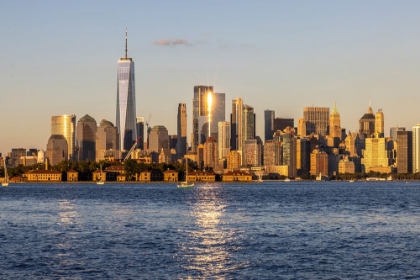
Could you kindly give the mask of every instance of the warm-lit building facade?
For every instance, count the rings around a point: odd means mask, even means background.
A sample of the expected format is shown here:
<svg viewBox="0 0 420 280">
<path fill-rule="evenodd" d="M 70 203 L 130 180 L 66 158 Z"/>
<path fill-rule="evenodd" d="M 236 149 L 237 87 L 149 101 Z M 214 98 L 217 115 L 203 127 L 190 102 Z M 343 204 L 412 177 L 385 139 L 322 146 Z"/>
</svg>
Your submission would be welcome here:
<svg viewBox="0 0 420 280">
<path fill-rule="evenodd" d="M 121 159 L 121 153 L 118 148 L 119 146 L 118 142 L 119 140 L 119 134 L 117 128 L 110 122 L 104 119 L 102 119 L 98 128 L 97 127 L 96 136 L 95 147 L 96 151 L 95 156 L 97 163 L 101 160 L 112 159 Z"/>
<path fill-rule="evenodd" d="M 77 130 L 76 136 L 78 148 L 78 156 L 77 158 L 79 161 L 84 160 L 90 160 L 94 161 L 96 152 L 95 149 L 96 140 L 97 124 L 95 119 L 90 116 L 86 114 L 84 117 L 80 118 L 77 123 L 76 132 Z"/>
<path fill-rule="evenodd" d="M 249 172 L 237 170 L 232 170 L 234 171 L 229 171 L 222 175 L 222 181 L 225 182 L 251 182 L 252 180 L 252 176 Z"/>
<path fill-rule="evenodd" d="M 186 104 L 184 103 L 179 103 L 178 107 L 177 120 L 177 143 L 176 150 L 178 158 L 182 158 L 187 152 L 187 146 L 188 148 L 187 139 L 187 111 Z"/>
<path fill-rule="evenodd" d="M 380 137 L 384 137 L 384 115 L 382 111 L 382 109 L 379 109 L 377 113 L 376 111 L 375 118 L 375 132 L 378 133 Z"/>
<path fill-rule="evenodd" d="M 213 137 L 208 137 L 206 141 L 203 146 L 204 164 L 205 168 L 206 167 L 216 168 L 218 163 L 217 156 L 218 155 L 217 148 L 217 142 L 215 138 Z"/>
<path fill-rule="evenodd" d="M 348 160 L 348 158 L 343 158 L 345 159 L 341 159 L 338 163 L 338 173 L 341 174 L 354 174 L 355 172 L 355 166 L 354 162 Z"/>
<path fill-rule="evenodd" d="M 227 160 L 227 169 L 237 169 L 242 165 L 241 162 L 241 154 L 236 150 L 231 150 L 229 154 Z"/>
<path fill-rule="evenodd" d="M 412 173 L 413 170 L 412 165 L 413 161 L 412 160 L 413 153 L 412 152 L 412 132 L 410 131 L 406 131 L 400 130 L 402 131 L 397 131 L 397 171 L 399 173 Z"/>
<path fill-rule="evenodd" d="M 318 134 L 324 136 L 326 136 L 328 132 L 329 120 L 329 108 L 327 107 L 304 107 L 303 112 L 304 117 L 306 124 L 306 134 L 310 134 L 313 133 Z"/>
<path fill-rule="evenodd" d="M 417 173 L 420 172 L 420 124 L 416 124 L 418 125 L 413 126 L 412 131 L 412 165 L 413 173 Z"/>
<path fill-rule="evenodd" d="M 244 164 L 246 166 L 261 166 L 262 164 L 262 142 L 260 138 L 258 137 L 259 138 L 245 140 L 244 151 L 243 157 L 245 161 Z"/>
<path fill-rule="evenodd" d="M 149 134 L 149 151 L 154 152 L 160 153 L 162 148 L 163 149 L 169 149 L 169 138 L 168 131 L 165 126 L 159 125 L 158 125 L 153 127 Z"/>
<path fill-rule="evenodd" d="M 51 116 L 51 135 L 62 135 L 67 142 L 68 147 L 67 152 L 67 159 L 73 159 L 73 160 L 77 159 L 75 154 L 76 150 L 75 128 L 76 124 L 76 115 L 63 115 L 59 116 Z"/>
<path fill-rule="evenodd" d="M 389 165 L 389 161 L 388 154 L 386 146 L 386 139 L 382 137 L 379 137 L 379 133 L 375 133 L 373 138 L 365 138 L 365 148 L 363 152 L 363 157 L 361 160 L 362 167 L 362 171 L 366 172 L 378 170 L 379 166 L 381 170 L 388 171 L 385 173 L 391 173 L 391 168 Z"/>
<path fill-rule="evenodd" d="M 322 176 L 327 175 L 329 174 L 328 165 L 328 154 L 322 151 L 316 149 L 311 153 L 310 164 L 311 168 L 310 169 L 310 174 L 312 175 L 319 176 L 320 173 Z"/>
<path fill-rule="evenodd" d="M 215 182 L 216 180 L 216 175 L 214 172 L 208 171 L 191 171 L 193 172 L 189 172 L 187 176 L 187 181 L 190 182 Z"/>
<path fill-rule="evenodd" d="M 27 172 L 25 172 L 23 177 L 26 178 L 26 181 L 31 182 L 58 182 L 62 181 L 62 173 L 58 171 L 54 170 L 31 170 Z"/>
<path fill-rule="evenodd" d="M 62 135 L 51 135 L 48 141 L 46 149 L 46 156 L 49 160 L 49 164 L 54 165 L 58 164 L 60 162 L 68 159 L 68 144 L 64 136 Z"/>
<path fill-rule="evenodd" d="M 362 117 L 359 121 L 359 134 L 363 134 L 368 138 L 372 136 L 375 131 L 375 116 L 371 107 L 369 107 L 368 112 L 362 116 Z"/>
</svg>

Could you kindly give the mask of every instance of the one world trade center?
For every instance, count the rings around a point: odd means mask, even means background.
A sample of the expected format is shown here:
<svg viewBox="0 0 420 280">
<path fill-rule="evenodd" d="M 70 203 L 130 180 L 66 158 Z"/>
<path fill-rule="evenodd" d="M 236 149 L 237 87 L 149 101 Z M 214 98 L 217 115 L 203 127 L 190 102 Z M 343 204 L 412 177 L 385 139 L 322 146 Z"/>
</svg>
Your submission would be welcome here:
<svg viewBox="0 0 420 280">
<path fill-rule="evenodd" d="M 132 59 L 127 56 L 127 29 L 126 31 L 125 52 L 125 56 L 118 61 L 117 86 L 117 97 L 116 120 L 116 126 L 118 129 L 120 137 L 119 142 L 120 146 L 120 150 L 128 151 L 136 140 L 136 112 L 135 89 L 135 80 L 134 63 Z"/>
</svg>

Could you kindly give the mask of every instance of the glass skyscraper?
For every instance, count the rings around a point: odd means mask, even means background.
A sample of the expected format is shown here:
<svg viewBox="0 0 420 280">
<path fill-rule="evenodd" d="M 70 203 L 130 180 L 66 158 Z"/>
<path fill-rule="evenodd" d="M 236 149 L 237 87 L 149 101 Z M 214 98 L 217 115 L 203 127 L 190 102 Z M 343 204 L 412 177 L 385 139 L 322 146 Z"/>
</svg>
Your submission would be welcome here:
<svg viewBox="0 0 420 280">
<path fill-rule="evenodd" d="M 118 129 L 120 136 L 120 150 L 130 150 L 131 147 L 136 140 L 137 133 L 136 130 L 136 112 L 135 89 L 135 82 L 134 63 L 131 58 L 127 58 L 127 29 L 126 32 L 125 57 L 120 59 L 118 62 L 117 84 L 117 97 L 116 120 L 116 126 Z"/>
<path fill-rule="evenodd" d="M 51 135 L 63 135 L 67 142 L 68 146 L 68 159 L 76 159 L 76 153 L 75 155 L 76 148 L 75 133 L 76 119 L 76 115 L 63 115 L 59 116 L 51 116 Z"/>
</svg>

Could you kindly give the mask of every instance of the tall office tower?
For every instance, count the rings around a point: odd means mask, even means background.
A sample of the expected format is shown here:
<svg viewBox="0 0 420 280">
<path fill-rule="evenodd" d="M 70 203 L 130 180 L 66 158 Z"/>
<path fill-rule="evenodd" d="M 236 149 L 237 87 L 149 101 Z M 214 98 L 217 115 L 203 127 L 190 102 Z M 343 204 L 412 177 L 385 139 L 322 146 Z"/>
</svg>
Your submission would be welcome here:
<svg viewBox="0 0 420 280">
<path fill-rule="evenodd" d="M 288 126 L 294 128 L 294 119 L 292 118 L 275 118 L 274 121 L 274 132 L 280 130 L 282 131 L 288 127 Z"/>
<path fill-rule="evenodd" d="M 294 136 L 294 132 L 293 128 L 288 127 L 283 131 L 278 130 L 273 137 L 273 141 L 282 142 L 282 160 L 281 165 L 285 165 L 289 166 L 288 170 L 289 172 L 288 177 L 292 177 L 292 178 L 296 177 L 296 171 L 297 173 L 296 164 L 296 140 Z"/>
<path fill-rule="evenodd" d="M 244 163 L 245 166 L 261 166 L 262 164 L 262 142 L 259 136 L 257 138 L 245 140 L 244 147 L 245 152 L 244 153 L 245 162 Z"/>
<path fill-rule="evenodd" d="M 11 153 L 10 165 L 14 166 L 19 164 L 19 161 L 21 157 L 26 155 L 26 149 L 22 148 L 12 148 Z"/>
<path fill-rule="evenodd" d="M 184 103 L 179 103 L 178 107 L 177 122 L 177 145 L 176 149 L 178 158 L 182 158 L 187 152 L 187 113 L 186 104 Z"/>
<path fill-rule="evenodd" d="M 387 149 L 386 144 L 386 138 L 380 137 L 378 133 L 374 133 L 373 138 L 365 138 L 365 148 L 363 152 L 363 156 L 364 156 L 361 160 L 362 167 L 362 171 L 367 173 L 371 171 L 385 173 L 391 173 L 391 168 L 389 165 L 389 161 Z"/>
<path fill-rule="evenodd" d="M 359 134 L 365 134 L 366 137 L 372 137 L 372 136 L 375 131 L 375 116 L 371 107 L 369 107 L 368 112 L 362 116 L 362 117 L 359 121 Z"/>
<path fill-rule="evenodd" d="M 234 170 L 234 169 L 238 169 L 241 165 L 241 154 L 236 150 L 232 150 L 231 152 L 230 150 L 227 160 L 227 169 Z"/>
<path fill-rule="evenodd" d="M 218 152 L 217 151 L 217 142 L 215 138 L 213 137 L 208 137 L 206 141 L 203 146 L 203 155 L 204 167 L 214 168 L 218 165 L 217 156 Z"/>
<path fill-rule="evenodd" d="M 276 166 L 281 165 L 282 159 L 282 143 L 277 141 L 269 140 L 264 143 L 263 151 L 264 157 L 263 155 L 263 160 L 264 166 Z"/>
<path fill-rule="evenodd" d="M 318 174 L 324 175 L 328 175 L 328 156 L 329 155 L 324 152 L 317 149 L 314 149 L 310 156 L 310 174 L 316 176 L 320 175 Z"/>
<path fill-rule="evenodd" d="M 416 173 L 420 172 L 420 124 L 418 124 L 412 127 L 412 133 L 412 173 Z"/>
<path fill-rule="evenodd" d="M 398 131 L 397 134 L 397 172 L 400 173 L 412 173 L 412 132 L 410 131 Z"/>
<path fill-rule="evenodd" d="M 306 136 L 307 135 L 306 128 L 306 122 L 304 118 L 299 118 L 298 123 L 298 129 L 297 134 L 302 137 Z"/>
<path fill-rule="evenodd" d="M 271 110 L 265 110 L 264 113 L 264 135 L 265 133 L 264 141 L 271 140 L 273 139 L 274 127 L 275 111 Z"/>
<path fill-rule="evenodd" d="M 96 161 L 98 162 L 101 160 L 110 159 L 108 158 L 121 159 L 121 153 L 118 148 L 119 146 L 119 136 L 118 129 L 109 121 L 102 119 L 98 128 L 96 132 Z"/>
<path fill-rule="evenodd" d="M 255 139 L 256 135 L 256 120 L 254 110 L 254 108 L 248 105 L 244 105 L 243 108 L 243 117 L 242 122 L 243 120 L 242 131 L 242 164 L 245 165 L 246 163 L 245 142 L 247 140 Z"/>
<path fill-rule="evenodd" d="M 117 96 L 116 119 L 116 126 L 118 129 L 120 136 L 120 149 L 126 151 L 130 150 L 137 137 L 136 124 L 136 110 L 135 87 L 135 80 L 134 63 L 132 59 L 127 56 L 127 31 L 126 29 L 125 46 L 125 57 L 121 58 L 118 62 L 117 85 Z"/>
<path fill-rule="evenodd" d="M 194 86 L 193 109 L 193 137 L 191 145 L 193 152 L 197 152 L 197 148 L 199 144 L 204 144 L 205 140 L 209 135 L 205 135 L 204 140 L 200 135 L 199 119 L 201 116 L 203 120 L 200 122 L 204 123 L 207 117 L 208 120 L 209 108 L 209 94 L 211 95 L 213 92 L 213 86 L 206 86 L 200 85 L 198 86 Z"/>
<path fill-rule="evenodd" d="M 242 122 L 243 116 L 243 101 L 241 98 L 237 98 L 233 100 L 232 101 L 231 126 L 231 149 L 233 150 L 237 150 L 241 155 L 242 151 L 243 131 L 243 120 Z"/>
<path fill-rule="evenodd" d="M 218 123 L 222 121 L 225 121 L 225 113 L 226 109 L 225 100 L 225 93 L 215 93 L 211 96 L 213 96 L 212 106 L 211 117 L 211 125 L 210 132 L 211 136 L 215 136 L 217 140 L 218 127 Z"/>
<path fill-rule="evenodd" d="M 351 157 L 357 156 L 357 152 L 356 143 L 357 133 L 351 133 L 350 130 L 346 138 L 345 139 L 345 144 L 346 150 L 349 154 L 350 158 Z"/>
<path fill-rule="evenodd" d="M 63 135 L 67 142 L 68 146 L 68 154 L 67 152 L 68 159 L 73 159 L 73 160 L 77 159 L 76 151 L 75 147 L 76 147 L 75 135 L 76 117 L 75 115 L 63 115 L 59 116 L 51 116 L 51 135 Z"/>
<path fill-rule="evenodd" d="M 95 161 L 95 144 L 96 140 L 97 124 L 95 119 L 90 116 L 86 114 L 84 117 L 80 118 L 77 124 L 76 130 L 77 130 L 76 136 L 78 145 L 78 156 L 77 161 L 85 160 L 90 160 Z"/>
<path fill-rule="evenodd" d="M 161 151 L 161 149 L 169 149 L 169 140 L 168 131 L 165 126 L 158 125 L 153 127 L 150 133 L 149 138 L 149 150 L 158 153 L 162 152 Z"/>
<path fill-rule="evenodd" d="M 220 121 L 218 124 L 218 160 L 226 159 L 227 158 L 230 151 L 230 139 L 231 127 L 229 122 L 224 121 Z"/>
<path fill-rule="evenodd" d="M 342 132 L 341 125 L 340 115 L 337 109 L 336 104 L 335 102 L 334 105 L 332 112 L 330 116 L 330 128 L 329 126 L 330 133 L 329 135 L 334 138 L 338 138 L 341 141 Z"/>
<path fill-rule="evenodd" d="M 396 126 L 398 127 L 391 127 L 390 130 L 390 137 L 394 139 L 397 139 L 397 132 L 400 131 L 406 131 L 406 128 L 404 127 L 400 127 Z"/>
<path fill-rule="evenodd" d="M 310 164 L 310 147 L 309 142 L 307 139 L 303 138 L 300 138 L 296 139 L 296 162 L 297 176 L 301 176 L 304 175 L 309 174 Z"/>
<path fill-rule="evenodd" d="M 144 136 L 144 118 L 142 117 L 137 117 L 136 122 L 137 139 L 139 139 L 137 146 L 138 149 L 144 150 L 144 143 L 146 140 Z"/>
<path fill-rule="evenodd" d="M 382 109 L 378 109 L 378 112 L 376 112 L 375 117 L 375 132 L 379 133 L 380 138 L 381 137 L 384 137 L 384 115 L 382 111 Z"/>
<path fill-rule="evenodd" d="M 305 121 L 306 121 L 306 133 L 309 134 L 313 133 L 325 136 L 328 134 L 329 118 L 329 108 L 327 107 L 304 107 L 303 113 Z"/>
<path fill-rule="evenodd" d="M 68 150 L 69 146 L 64 136 L 60 134 L 61 135 L 51 135 L 48 141 L 47 145 L 46 156 L 49 160 L 49 164 L 51 165 L 55 165 L 64 160 L 68 160 Z"/>
</svg>

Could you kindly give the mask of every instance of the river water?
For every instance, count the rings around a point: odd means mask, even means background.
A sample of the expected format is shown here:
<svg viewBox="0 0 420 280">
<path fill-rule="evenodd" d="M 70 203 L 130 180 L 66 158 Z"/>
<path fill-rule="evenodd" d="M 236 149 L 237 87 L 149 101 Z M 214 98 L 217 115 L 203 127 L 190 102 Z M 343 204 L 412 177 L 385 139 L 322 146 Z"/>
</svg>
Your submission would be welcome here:
<svg viewBox="0 0 420 280">
<path fill-rule="evenodd" d="M 91 184 L 12 184 L 7 188 L 0 189 L 0 279 L 420 279 L 420 182 L 289 182 L 265 182 L 261 184 L 198 184 L 192 189 L 177 189 L 174 184 L 106 184 L 102 186 Z"/>
</svg>

